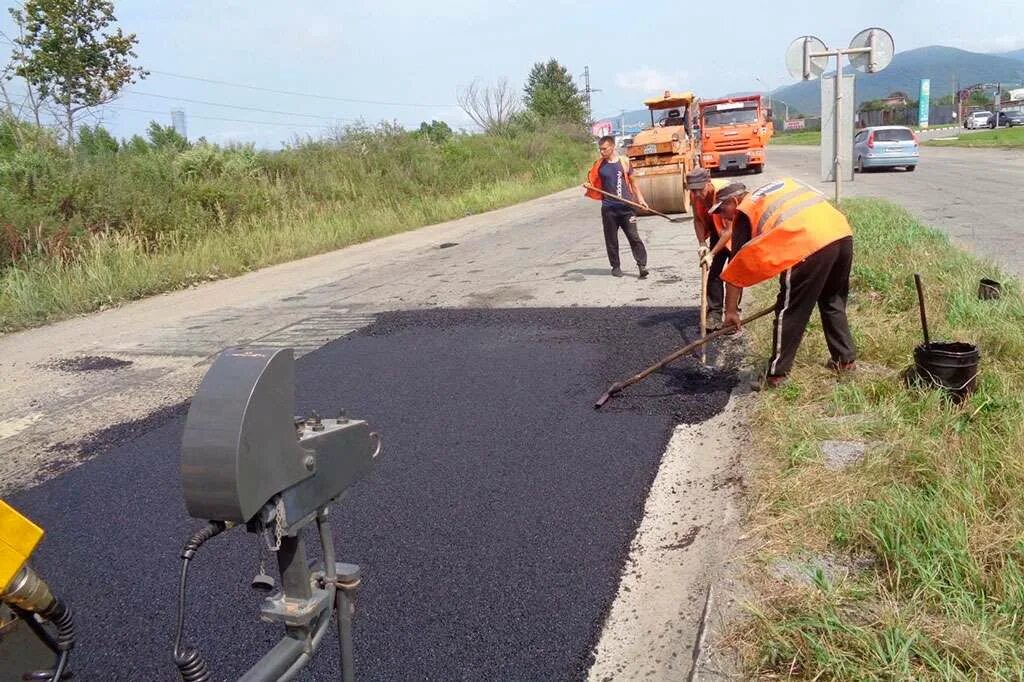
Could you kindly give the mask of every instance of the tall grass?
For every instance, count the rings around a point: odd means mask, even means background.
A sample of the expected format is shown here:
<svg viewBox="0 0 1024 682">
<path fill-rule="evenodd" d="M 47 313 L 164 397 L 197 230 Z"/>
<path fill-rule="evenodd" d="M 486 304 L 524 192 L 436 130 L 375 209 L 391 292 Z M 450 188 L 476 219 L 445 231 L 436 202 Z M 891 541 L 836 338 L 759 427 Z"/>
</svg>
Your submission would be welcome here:
<svg viewBox="0 0 1024 682">
<path fill-rule="evenodd" d="M 828 357 L 817 321 L 809 329 L 789 386 L 761 397 L 754 422 L 763 462 L 756 478 L 756 502 L 751 514 L 752 534 L 759 538 L 759 597 L 742 639 L 751 674 L 807 679 L 864 680 L 889 679 L 1021 679 L 1024 674 L 1024 326 L 1024 302 L 1018 282 L 952 246 L 942 234 L 922 226 L 899 207 L 873 200 L 851 200 L 843 204 L 855 230 L 856 249 L 850 315 L 862 366 L 856 375 L 840 382 L 820 364 Z M 978 343 L 983 355 L 978 389 L 963 405 L 955 405 L 934 390 L 906 387 L 899 377 L 921 337 L 912 273 L 919 270 L 926 283 L 933 337 Z M 872 568 L 826 575 L 819 570 L 809 585 L 789 585 L 771 569 L 776 558 L 798 556 L 804 552 L 841 557 L 868 556 Z M 828 438 L 869 443 L 868 458 L 845 471 L 830 471 L 821 464 L 820 443 Z M 976 299 L 981 276 L 1004 281 L 1004 297 L 997 302 Z M 759 357 L 768 355 L 768 330 L 752 328 Z"/>
<path fill-rule="evenodd" d="M 95 142 L 70 154 L 42 139 L 33 144 L 4 144 L 0 128 L 0 210 L 6 222 L 0 229 L 0 330 L 9 330 L 210 279 L 219 278 L 389 234 L 502 206 L 563 188 L 575 182 L 593 150 L 570 129 L 521 130 L 509 135 L 427 135 L 384 126 L 373 129 L 351 127 L 334 139 L 300 142 L 281 152 L 263 152 L 245 147 L 224 148 L 205 144 L 190 146 L 159 131 L 148 143 L 138 138 L 126 144 Z"/>
</svg>

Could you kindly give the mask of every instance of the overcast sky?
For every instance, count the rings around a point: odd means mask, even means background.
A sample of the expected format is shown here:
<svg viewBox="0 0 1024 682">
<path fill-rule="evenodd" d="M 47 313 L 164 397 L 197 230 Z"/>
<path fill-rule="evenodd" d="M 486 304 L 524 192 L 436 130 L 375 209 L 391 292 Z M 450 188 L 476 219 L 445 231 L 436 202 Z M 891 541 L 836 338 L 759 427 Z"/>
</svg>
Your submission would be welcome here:
<svg viewBox="0 0 1024 682">
<path fill-rule="evenodd" d="M 394 0 L 330 2 L 323 0 L 183 0 L 172 2 L 115 0 L 116 13 L 124 29 L 139 34 L 139 63 L 154 73 L 104 113 L 104 124 L 121 138 L 143 130 L 151 118 L 169 124 L 171 108 L 187 111 L 189 137 L 205 136 L 214 142 L 254 142 L 261 147 L 276 147 L 296 133 L 317 135 L 337 120 L 396 120 L 408 127 L 436 117 L 461 128 L 470 126 L 455 104 L 458 89 L 476 78 L 491 82 L 503 76 L 520 86 L 533 62 L 555 57 L 582 80 L 584 65 L 591 68 L 595 117 L 638 107 L 641 100 L 666 88 L 687 88 L 706 96 L 789 84 L 782 56 L 791 40 L 805 33 L 818 36 L 831 46 L 844 45 L 863 28 L 879 25 L 893 33 L 897 52 L 938 43 L 987 53 L 1024 48 L 1024 1 L 1020 0 L 851 0 L 842 3 L 777 0 L 717 2 L 623 2 L 507 0 Z M 403 103 L 399 106 L 285 95 L 175 77 L 170 74 L 346 99 Z M 4 15 L 4 31 L 10 34 L 10 20 Z"/>
</svg>

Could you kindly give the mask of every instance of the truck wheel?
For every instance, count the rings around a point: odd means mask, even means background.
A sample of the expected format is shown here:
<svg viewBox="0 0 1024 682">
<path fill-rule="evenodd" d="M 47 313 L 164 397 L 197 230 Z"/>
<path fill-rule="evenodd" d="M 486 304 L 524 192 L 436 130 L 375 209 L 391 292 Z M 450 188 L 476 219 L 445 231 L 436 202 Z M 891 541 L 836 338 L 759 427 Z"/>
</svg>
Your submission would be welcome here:
<svg viewBox="0 0 1024 682">
<path fill-rule="evenodd" d="M 754 173 L 756 174 L 760 174 L 764 172 L 764 164 L 761 164 L 754 167 Z"/>
</svg>

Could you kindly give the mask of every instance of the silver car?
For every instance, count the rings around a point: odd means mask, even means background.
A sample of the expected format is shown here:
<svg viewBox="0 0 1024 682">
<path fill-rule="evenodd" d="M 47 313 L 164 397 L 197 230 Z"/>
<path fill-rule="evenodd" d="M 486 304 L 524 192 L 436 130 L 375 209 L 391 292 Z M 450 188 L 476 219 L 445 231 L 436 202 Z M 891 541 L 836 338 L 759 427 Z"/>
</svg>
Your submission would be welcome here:
<svg viewBox="0 0 1024 682">
<path fill-rule="evenodd" d="M 904 167 L 908 171 L 913 171 L 919 161 L 919 143 L 916 133 L 909 128 L 902 126 L 875 126 L 862 129 L 855 136 L 853 149 L 855 168 L 860 172 L 873 168 L 883 168 Z"/>
</svg>

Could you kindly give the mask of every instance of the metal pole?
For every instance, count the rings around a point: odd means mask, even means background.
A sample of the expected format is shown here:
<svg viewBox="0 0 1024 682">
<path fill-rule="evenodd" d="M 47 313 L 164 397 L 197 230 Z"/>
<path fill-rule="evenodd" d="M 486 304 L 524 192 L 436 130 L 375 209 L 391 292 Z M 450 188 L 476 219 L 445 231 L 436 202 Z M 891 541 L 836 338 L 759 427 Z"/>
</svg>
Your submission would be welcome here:
<svg viewBox="0 0 1024 682">
<path fill-rule="evenodd" d="M 834 100 L 834 168 L 835 190 L 835 200 L 836 208 L 839 207 L 841 192 L 841 181 L 840 172 L 841 168 L 840 157 L 840 142 L 841 98 L 840 90 L 842 81 L 841 56 L 841 52 L 835 52 L 837 68 L 836 73 Z"/>
</svg>

